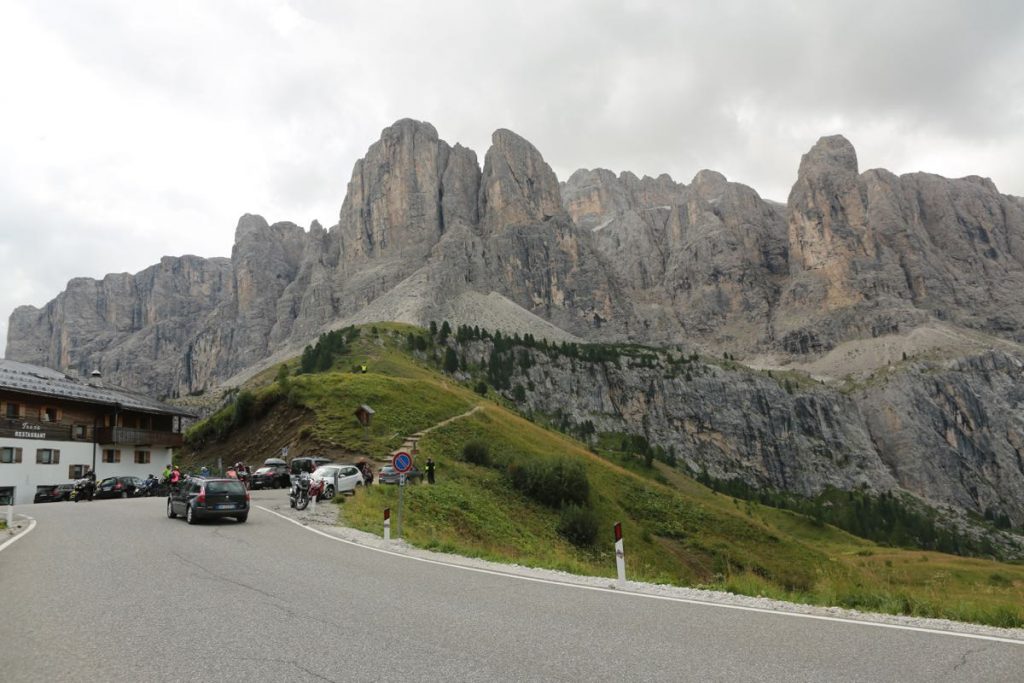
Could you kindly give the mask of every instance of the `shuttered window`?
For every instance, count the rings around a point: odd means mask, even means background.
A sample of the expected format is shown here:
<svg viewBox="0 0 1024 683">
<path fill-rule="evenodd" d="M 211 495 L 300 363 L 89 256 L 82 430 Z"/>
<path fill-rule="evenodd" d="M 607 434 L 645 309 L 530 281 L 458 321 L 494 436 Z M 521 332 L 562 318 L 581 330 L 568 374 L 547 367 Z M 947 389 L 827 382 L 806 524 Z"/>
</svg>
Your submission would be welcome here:
<svg viewBox="0 0 1024 683">
<path fill-rule="evenodd" d="M 0 448 L 0 464 L 11 464 L 15 463 L 15 453 L 16 449 L 9 447 Z"/>
<path fill-rule="evenodd" d="M 69 479 L 79 479 L 84 477 L 85 473 L 88 469 L 88 465 L 81 464 L 69 465 L 69 473 L 68 475 Z"/>
<path fill-rule="evenodd" d="M 105 449 L 103 452 L 103 463 L 121 463 L 121 455 L 119 449 Z"/>
<path fill-rule="evenodd" d="M 59 464 L 60 451 L 57 449 L 37 449 L 37 458 L 36 460 L 37 464 Z"/>
<path fill-rule="evenodd" d="M 138 464 L 149 464 L 151 461 L 151 455 L 150 451 L 146 450 L 136 450 L 134 456 L 134 462 Z"/>
</svg>

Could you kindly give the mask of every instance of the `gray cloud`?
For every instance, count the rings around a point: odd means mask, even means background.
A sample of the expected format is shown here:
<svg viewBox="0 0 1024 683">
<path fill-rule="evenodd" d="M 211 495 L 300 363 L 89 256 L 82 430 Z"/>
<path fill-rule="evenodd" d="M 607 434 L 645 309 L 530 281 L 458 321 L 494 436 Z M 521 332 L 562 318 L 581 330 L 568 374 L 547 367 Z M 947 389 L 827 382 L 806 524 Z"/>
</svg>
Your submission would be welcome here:
<svg viewBox="0 0 1024 683">
<path fill-rule="evenodd" d="M 785 199 L 802 155 L 821 134 L 844 133 L 858 149 L 862 167 L 991 176 L 1003 192 L 1024 194 L 1024 48 L 1024 5 L 1011 1 L 851 2 L 635 2 L 547 0 L 542 2 L 335 2 L 328 0 L 144 3 L 125 0 L 70 3 L 8 3 L 0 11 L 0 60 L 18 66 L 6 91 L 16 106 L 0 111 L 0 150 L 8 168 L 0 171 L 0 253 L 15 264 L 19 284 L 0 295 L 0 310 L 51 299 L 71 277 L 141 269 L 167 254 L 229 255 L 237 215 L 256 211 L 273 220 L 334 224 L 352 166 L 385 126 L 404 116 L 432 121 L 444 139 L 474 148 L 482 159 L 494 129 L 507 126 L 533 142 L 563 179 L 578 167 L 600 167 L 689 180 L 700 168 L 714 168 L 774 199 Z"/>
</svg>

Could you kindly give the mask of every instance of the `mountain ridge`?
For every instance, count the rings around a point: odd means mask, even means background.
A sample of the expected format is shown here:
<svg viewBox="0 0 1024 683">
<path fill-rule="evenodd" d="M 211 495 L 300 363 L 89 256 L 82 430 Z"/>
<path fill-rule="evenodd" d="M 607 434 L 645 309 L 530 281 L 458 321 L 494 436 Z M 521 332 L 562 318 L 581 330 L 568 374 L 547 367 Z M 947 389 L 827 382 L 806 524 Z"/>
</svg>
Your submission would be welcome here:
<svg viewBox="0 0 1024 683">
<path fill-rule="evenodd" d="M 664 174 L 654 177 L 582 168 L 560 183 L 535 146 L 508 130 L 496 130 L 481 167 L 473 150 L 441 140 L 432 124 L 403 119 L 388 127 L 355 165 L 336 226 L 303 228 L 245 213 L 238 222 L 230 261 L 192 257 L 170 257 L 135 275 L 109 275 L 100 281 L 78 278 L 44 308 L 20 307 L 10 315 L 8 357 L 84 373 L 97 367 L 125 384 L 166 396 L 202 391 L 270 355 L 277 347 L 303 345 L 331 326 L 366 319 L 368 313 L 423 324 L 435 318 L 463 322 L 447 304 L 463 292 L 496 293 L 574 337 L 598 341 L 691 342 L 704 349 L 726 346 L 741 357 L 769 351 L 799 356 L 825 353 L 845 341 L 903 332 L 936 320 L 1019 341 L 1024 337 L 1024 310 L 1009 292 L 1024 284 L 1024 200 L 999 193 L 991 180 L 976 175 L 954 181 L 921 172 L 896 176 L 881 168 L 858 172 L 855 149 L 843 136 L 823 136 L 802 159 L 796 183 L 784 208 L 714 171 L 701 170 L 687 186 Z M 396 312 L 384 296 L 404 283 L 405 301 Z"/>
</svg>

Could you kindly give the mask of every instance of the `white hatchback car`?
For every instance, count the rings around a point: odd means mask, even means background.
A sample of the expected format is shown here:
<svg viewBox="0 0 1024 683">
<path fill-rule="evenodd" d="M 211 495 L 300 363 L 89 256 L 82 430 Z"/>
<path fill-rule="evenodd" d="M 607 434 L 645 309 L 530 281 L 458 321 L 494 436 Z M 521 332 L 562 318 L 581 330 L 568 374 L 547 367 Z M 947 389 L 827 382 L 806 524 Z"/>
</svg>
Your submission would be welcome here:
<svg viewBox="0 0 1024 683">
<path fill-rule="evenodd" d="M 364 485 L 363 477 L 359 469 L 354 465 L 340 464 L 329 464 L 318 467 L 312 474 L 313 479 L 322 480 L 325 484 L 323 499 L 331 499 L 338 492 L 342 493 L 355 491 L 356 487 Z"/>
</svg>

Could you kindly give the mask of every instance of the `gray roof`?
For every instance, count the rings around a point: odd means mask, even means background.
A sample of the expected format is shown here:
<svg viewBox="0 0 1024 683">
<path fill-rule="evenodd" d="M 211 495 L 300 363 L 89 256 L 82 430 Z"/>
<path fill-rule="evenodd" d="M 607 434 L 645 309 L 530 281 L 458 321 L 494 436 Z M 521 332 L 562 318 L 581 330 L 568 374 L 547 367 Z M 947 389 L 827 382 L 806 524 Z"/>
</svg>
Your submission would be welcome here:
<svg viewBox="0 0 1024 683">
<path fill-rule="evenodd" d="M 102 386 L 96 381 L 87 382 L 71 377 L 52 369 L 0 358 L 0 389 L 22 393 L 111 406 L 150 413 L 189 416 L 195 416 L 191 411 L 166 404 L 143 395 L 114 387 Z"/>
</svg>

